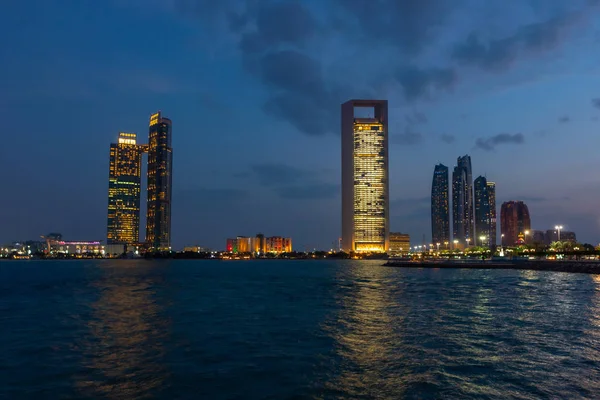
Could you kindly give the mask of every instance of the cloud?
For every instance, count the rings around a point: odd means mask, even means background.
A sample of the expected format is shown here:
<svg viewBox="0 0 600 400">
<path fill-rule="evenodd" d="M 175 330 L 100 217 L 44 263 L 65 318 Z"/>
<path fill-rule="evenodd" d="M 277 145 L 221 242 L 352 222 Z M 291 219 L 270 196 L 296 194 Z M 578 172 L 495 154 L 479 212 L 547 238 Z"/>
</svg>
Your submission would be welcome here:
<svg viewBox="0 0 600 400">
<path fill-rule="evenodd" d="M 263 164 L 255 164 L 250 167 L 260 184 L 266 186 L 289 185 L 301 181 L 310 176 L 310 174 L 306 171 L 289 165 L 276 163 L 267 163 Z"/>
<path fill-rule="evenodd" d="M 428 118 L 425 114 L 421 112 L 416 111 L 410 114 L 406 114 L 405 117 L 406 122 L 411 125 L 424 124 L 428 122 Z"/>
<path fill-rule="evenodd" d="M 421 143 L 423 139 L 423 135 L 421 133 L 413 131 L 413 130 L 407 127 L 404 133 L 392 135 L 391 134 L 390 141 L 391 144 L 406 145 L 415 145 Z"/>
<path fill-rule="evenodd" d="M 316 183 L 299 186 L 284 186 L 276 189 L 277 193 L 283 198 L 288 199 L 304 200 L 321 199 L 329 199 L 337 197 L 340 193 L 340 185 L 336 184 L 322 183 Z"/>
<path fill-rule="evenodd" d="M 451 68 L 439 68 L 423 69 L 412 66 L 398 68 L 395 77 L 402 87 L 405 98 L 410 101 L 418 99 L 422 97 L 430 98 L 435 92 L 451 90 L 457 82 L 458 78 L 456 72 Z"/>
<path fill-rule="evenodd" d="M 524 139 L 524 135 L 520 133 L 514 134 L 502 133 L 497 135 L 486 138 L 478 138 L 476 141 L 476 147 L 482 149 L 486 151 L 490 151 L 494 150 L 497 145 L 504 144 L 523 144 L 525 140 Z"/>
<path fill-rule="evenodd" d="M 596 98 L 592 99 L 592 105 L 596 108 L 600 109 L 600 98 Z"/>
<path fill-rule="evenodd" d="M 567 29 L 578 23 L 583 15 L 582 11 L 564 13 L 544 21 L 523 26 L 517 29 L 516 33 L 500 39 L 494 39 L 484 42 L 477 33 L 472 32 L 465 41 L 456 45 L 453 50 L 452 57 L 461 64 L 476 66 L 482 69 L 496 72 L 508 69 L 520 56 L 528 56 L 533 53 L 549 51 L 557 47 L 563 40 Z"/>
<path fill-rule="evenodd" d="M 455 137 L 454 135 L 446 134 L 442 134 L 441 136 L 441 140 L 445 143 L 450 144 L 454 143 L 456 138 Z"/>
<path fill-rule="evenodd" d="M 567 123 L 571 121 L 571 118 L 568 116 L 566 115 L 558 118 L 558 122 L 562 124 Z"/>
<path fill-rule="evenodd" d="M 339 194 L 339 185 L 321 181 L 320 171 L 313 171 L 297 168 L 289 165 L 278 163 L 267 163 L 253 165 L 249 168 L 262 186 L 269 187 L 282 198 L 303 200 L 314 199 L 327 199 L 335 197 Z"/>
</svg>

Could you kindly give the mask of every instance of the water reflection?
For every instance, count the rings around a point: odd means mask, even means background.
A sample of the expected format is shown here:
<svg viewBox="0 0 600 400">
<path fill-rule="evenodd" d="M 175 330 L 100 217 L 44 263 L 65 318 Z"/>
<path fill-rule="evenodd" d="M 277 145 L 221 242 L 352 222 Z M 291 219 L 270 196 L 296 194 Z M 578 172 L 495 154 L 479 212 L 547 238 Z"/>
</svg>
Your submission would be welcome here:
<svg viewBox="0 0 600 400">
<path fill-rule="evenodd" d="M 379 393 L 402 395 L 404 388 L 402 368 L 405 364 L 400 349 L 404 348 L 399 328 L 403 323 L 403 317 L 406 313 L 402 304 L 394 299 L 400 298 L 403 283 L 391 277 L 396 271 L 384 268 L 378 268 L 366 263 L 354 263 L 338 273 L 339 290 L 336 294 L 339 311 L 338 315 L 327 325 L 326 329 L 335 341 L 335 354 L 340 363 L 337 376 L 333 377 L 326 385 L 329 391 L 338 395 L 342 393 L 351 397 L 370 395 L 375 396 Z"/>
<path fill-rule="evenodd" d="M 107 398 L 133 398 L 144 397 L 157 390 L 165 381 L 167 374 L 161 361 L 164 355 L 163 342 L 165 338 L 166 324 L 160 314 L 161 310 L 155 299 L 155 285 L 160 284 L 161 279 L 142 262 L 128 261 L 120 261 L 103 267 L 101 278 L 92 284 L 99 292 L 99 298 L 92 305 L 92 318 L 88 323 L 89 335 L 82 344 L 84 374 L 77 380 L 77 386 L 85 396 Z"/>
</svg>

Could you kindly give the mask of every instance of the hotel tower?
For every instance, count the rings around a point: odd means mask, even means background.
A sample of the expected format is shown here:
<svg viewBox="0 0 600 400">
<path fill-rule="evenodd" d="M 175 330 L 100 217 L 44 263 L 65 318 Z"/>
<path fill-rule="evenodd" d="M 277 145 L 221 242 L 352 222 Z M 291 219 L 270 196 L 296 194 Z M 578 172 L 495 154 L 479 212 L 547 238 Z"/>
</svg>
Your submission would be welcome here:
<svg viewBox="0 0 600 400">
<path fill-rule="evenodd" d="M 163 117 L 160 112 L 151 115 L 149 127 L 148 156 L 147 188 L 146 244 L 153 250 L 169 250 L 171 243 L 171 205 L 172 183 L 172 151 L 171 142 L 172 124 L 170 119 Z"/>
<path fill-rule="evenodd" d="M 347 252 L 387 252 L 389 245 L 389 187 L 388 164 L 388 107 L 387 100 L 350 100 L 342 105 L 341 137 L 342 143 L 342 249 Z M 356 115 L 357 109 L 362 109 L 360 115 Z"/>
<path fill-rule="evenodd" d="M 119 133 L 118 143 L 111 143 L 110 150 L 108 208 L 107 233 L 107 244 L 133 244 L 139 242 L 140 209 L 141 178 L 142 148 L 136 143 L 136 133 Z"/>
</svg>

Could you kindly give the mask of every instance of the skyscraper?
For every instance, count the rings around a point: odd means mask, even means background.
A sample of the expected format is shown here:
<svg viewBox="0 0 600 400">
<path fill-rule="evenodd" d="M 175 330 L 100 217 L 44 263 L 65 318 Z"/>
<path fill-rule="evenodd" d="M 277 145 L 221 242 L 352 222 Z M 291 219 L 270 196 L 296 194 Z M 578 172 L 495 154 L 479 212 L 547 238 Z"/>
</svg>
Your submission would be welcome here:
<svg viewBox="0 0 600 400">
<path fill-rule="evenodd" d="M 495 231 L 495 184 L 487 181 L 486 177 L 480 176 L 474 181 L 475 220 L 476 236 L 476 243 L 479 245 L 487 246 L 496 245 L 495 240 L 496 236 Z M 486 237 L 482 242 L 481 237 Z"/>
<path fill-rule="evenodd" d="M 172 149 L 171 144 L 172 124 L 170 119 L 162 117 L 162 113 L 158 112 L 150 116 L 148 150 L 147 198 L 146 242 L 150 248 L 157 250 L 167 250 L 171 245 L 171 205 L 172 183 Z"/>
<path fill-rule="evenodd" d="M 450 242 L 450 228 L 449 205 L 449 185 L 448 168 L 442 164 L 437 164 L 434 169 L 431 193 L 431 213 L 432 235 L 432 244 Z"/>
<path fill-rule="evenodd" d="M 510 201 L 502 204 L 501 209 L 501 220 L 502 246 L 511 246 L 516 244 L 519 238 L 519 234 L 525 234 L 525 231 L 531 230 L 531 224 L 530 217 L 527 205 L 521 201 Z"/>
<path fill-rule="evenodd" d="M 473 187 L 471 163 L 470 156 L 466 155 L 457 159 L 457 166 L 454 167 L 452 182 L 453 216 L 453 238 L 461 243 L 467 241 L 471 244 L 476 244 L 473 240 L 474 227 L 473 224 Z"/>
<path fill-rule="evenodd" d="M 490 225 L 489 236 L 489 245 L 493 246 L 497 245 L 497 220 L 496 197 L 496 183 L 488 181 L 487 186 L 488 198 L 490 210 L 490 220 L 489 227 Z"/>
<path fill-rule="evenodd" d="M 139 242 L 140 208 L 142 148 L 137 144 L 135 133 L 119 133 L 118 143 L 111 143 L 110 149 L 109 186 L 108 201 L 107 244 L 131 244 Z"/>
<path fill-rule="evenodd" d="M 342 105 L 342 130 L 341 134 L 342 146 L 342 250 L 352 252 L 387 252 L 389 245 L 389 190 L 388 167 L 388 107 L 387 100 L 350 100 Z M 372 109 L 372 115 L 356 117 L 354 108 Z"/>
</svg>

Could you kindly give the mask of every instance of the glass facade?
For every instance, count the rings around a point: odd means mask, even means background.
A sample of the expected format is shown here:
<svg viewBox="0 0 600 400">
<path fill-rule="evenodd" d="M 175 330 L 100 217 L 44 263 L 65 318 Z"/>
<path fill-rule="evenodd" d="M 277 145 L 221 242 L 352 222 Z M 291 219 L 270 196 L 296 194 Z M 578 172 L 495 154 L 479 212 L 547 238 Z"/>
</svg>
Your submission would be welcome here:
<svg viewBox="0 0 600 400">
<path fill-rule="evenodd" d="M 488 181 L 487 186 L 488 197 L 490 210 L 489 235 L 490 239 L 489 240 L 490 245 L 497 245 L 497 220 L 496 197 L 496 183 Z"/>
<path fill-rule="evenodd" d="M 475 206 L 475 222 L 477 241 L 476 240 L 477 245 L 488 246 L 495 245 L 495 191 L 495 186 L 492 182 L 492 186 L 488 185 L 487 179 L 480 175 L 474 182 Z M 485 239 L 481 241 L 481 237 L 485 237 Z M 490 196 L 492 191 L 493 198 Z"/>
<path fill-rule="evenodd" d="M 385 251 L 386 214 L 385 209 L 387 175 L 385 165 L 385 131 L 383 125 L 375 120 L 356 119 L 354 125 L 354 232 L 355 252 L 368 251 L 381 252 Z"/>
<path fill-rule="evenodd" d="M 136 144 L 136 133 L 120 133 L 118 143 L 111 144 L 110 153 L 108 207 L 107 244 L 131 244 L 139 242 L 140 209 L 142 149 Z"/>
<path fill-rule="evenodd" d="M 171 137 L 172 125 L 171 120 L 164 118 L 160 112 L 152 115 L 150 119 L 148 147 L 147 199 L 146 242 L 151 249 L 158 250 L 168 250 L 171 245 L 171 205 L 172 183 L 172 156 Z"/>
<path fill-rule="evenodd" d="M 454 168 L 452 180 L 453 220 L 453 239 L 457 240 L 463 244 L 475 244 L 473 240 L 474 233 L 473 200 L 473 186 L 471 164 L 470 156 L 466 155 L 458 158 L 456 167 Z"/>
<path fill-rule="evenodd" d="M 431 193 L 431 212 L 432 234 L 432 243 L 436 244 L 438 243 L 443 244 L 450 241 L 450 227 L 449 204 L 449 185 L 448 168 L 442 164 L 437 164 L 434 169 Z"/>
</svg>

